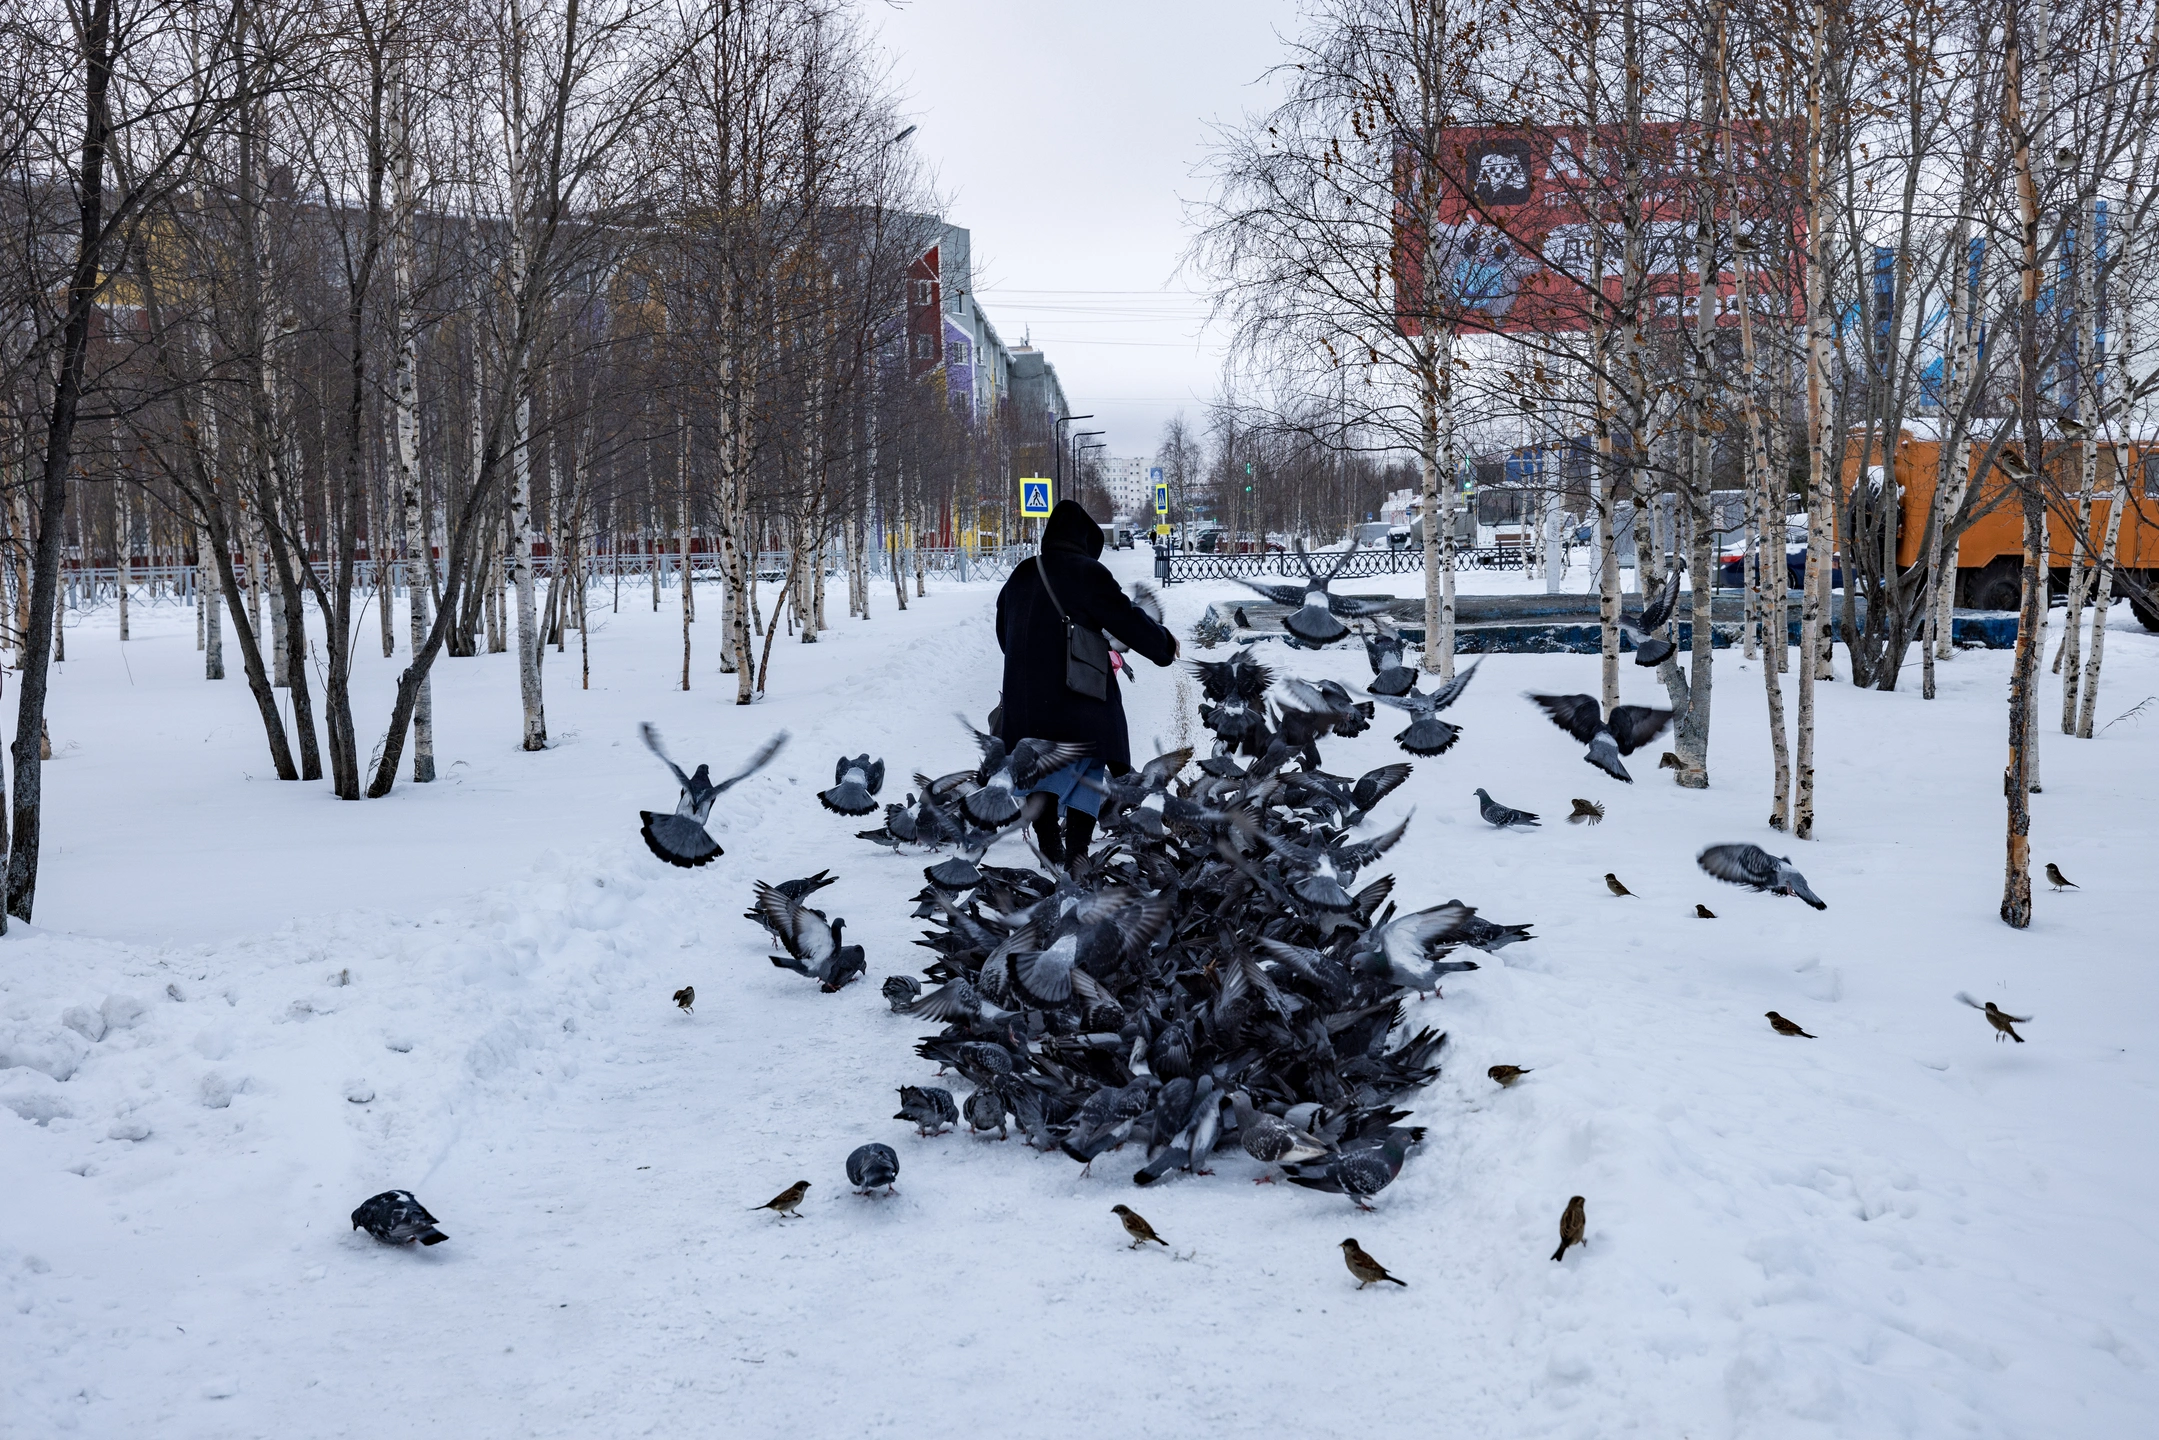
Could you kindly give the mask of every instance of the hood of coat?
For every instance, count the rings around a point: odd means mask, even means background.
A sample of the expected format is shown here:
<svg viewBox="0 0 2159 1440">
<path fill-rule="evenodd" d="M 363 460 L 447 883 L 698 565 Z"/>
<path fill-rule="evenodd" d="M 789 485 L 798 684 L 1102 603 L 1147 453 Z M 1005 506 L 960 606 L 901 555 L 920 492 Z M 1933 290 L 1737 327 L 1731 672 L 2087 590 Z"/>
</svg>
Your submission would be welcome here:
<svg viewBox="0 0 2159 1440">
<path fill-rule="evenodd" d="M 1044 527 L 1041 545 L 1042 550 L 1061 550 L 1077 552 L 1091 559 L 1099 558 L 1104 546 L 1101 527 L 1079 502 L 1066 498 L 1056 504 Z"/>
</svg>

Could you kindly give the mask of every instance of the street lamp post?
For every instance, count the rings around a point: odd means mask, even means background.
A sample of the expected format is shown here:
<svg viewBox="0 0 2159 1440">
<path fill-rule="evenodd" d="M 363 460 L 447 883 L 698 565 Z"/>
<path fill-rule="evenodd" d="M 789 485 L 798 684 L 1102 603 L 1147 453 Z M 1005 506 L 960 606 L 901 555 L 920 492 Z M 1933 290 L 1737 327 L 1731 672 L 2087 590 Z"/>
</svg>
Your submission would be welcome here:
<svg viewBox="0 0 2159 1440">
<path fill-rule="evenodd" d="M 1079 480 L 1078 466 L 1080 453 L 1082 448 L 1079 443 L 1083 438 L 1107 433 L 1103 430 L 1091 430 L 1093 431 L 1075 432 L 1069 437 L 1073 449 L 1074 486 L 1077 487 Z M 1086 448 L 1106 448 L 1100 446 Z"/>
<path fill-rule="evenodd" d="M 1053 424 L 1053 495 L 1062 493 L 1062 461 L 1064 450 L 1064 440 L 1060 432 L 1062 425 L 1072 421 L 1094 418 L 1091 413 L 1057 416 Z"/>
</svg>

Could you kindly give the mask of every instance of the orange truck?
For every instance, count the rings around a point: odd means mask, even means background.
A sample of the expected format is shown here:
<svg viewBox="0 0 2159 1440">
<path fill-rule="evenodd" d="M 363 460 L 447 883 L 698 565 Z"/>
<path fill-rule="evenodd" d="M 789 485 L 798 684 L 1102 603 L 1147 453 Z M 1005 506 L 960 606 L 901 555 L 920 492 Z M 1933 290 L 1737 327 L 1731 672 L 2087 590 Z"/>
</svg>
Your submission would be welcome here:
<svg viewBox="0 0 2159 1440">
<path fill-rule="evenodd" d="M 2005 477 L 1991 466 L 1983 477 L 1977 471 L 1986 454 L 1987 440 L 1975 439 L 1970 448 L 1978 504 L 1985 512 L 1958 539 L 1955 605 L 1975 610 L 2015 610 L 2020 603 L 2023 517 Z M 2110 507 L 2122 495 L 2126 478 L 2128 507 L 2123 514 L 2116 554 L 2118 569 L 2147 590 L 2159 584 L 2159 440 L 2146 436 L 2100 443 L 2090 531 L 2095 543 L 2104 541 Z M 1902 491 L 1897 560 L 1901 568 L 1917 564 L 1940 473 L 1940 440 L 1909 428 L 1900 435 L 1893 474 Z M 2048 530 L 2050 576 L 2054 590 L 2066 591 L 2075 529 L 2077 447 L 2064 445 L 2062 456 L 2048 456 L 2048 468 L 2055 480 Z M 2159 631 L 2159 607 L 2129 596 L 2136 617 L 2147 629 Z"/>
</svg>

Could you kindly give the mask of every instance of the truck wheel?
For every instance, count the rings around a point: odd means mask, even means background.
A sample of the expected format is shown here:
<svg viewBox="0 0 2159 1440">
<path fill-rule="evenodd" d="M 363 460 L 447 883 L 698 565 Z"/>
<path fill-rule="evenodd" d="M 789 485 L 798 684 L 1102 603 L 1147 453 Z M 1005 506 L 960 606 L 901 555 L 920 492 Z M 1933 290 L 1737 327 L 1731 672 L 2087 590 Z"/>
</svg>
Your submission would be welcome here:
<svg viewBox="0 0 2159 1440">
<path fill-rule="evenodd" d="M 2002 556 L 1978 571 L 1969 572 L 1965 585 L 1968 607 L 1977 610 L 2017 611 L 2021 604 L 2021 560 Z"/>
<path fill-rule="evenodd" d="M 2128 602 L 2134 616 L 2148 631 L 2159 632 L 2159 608 L 2131 596 Z"/>
</svg>

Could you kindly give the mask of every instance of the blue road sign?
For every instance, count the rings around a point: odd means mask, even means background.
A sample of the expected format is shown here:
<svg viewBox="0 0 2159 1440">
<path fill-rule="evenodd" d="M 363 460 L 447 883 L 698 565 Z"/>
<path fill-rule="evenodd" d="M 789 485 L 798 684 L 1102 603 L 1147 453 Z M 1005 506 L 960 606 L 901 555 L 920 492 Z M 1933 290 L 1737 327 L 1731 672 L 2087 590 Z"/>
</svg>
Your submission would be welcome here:
<svg viewBox="0 0 2159 1440">
<path fill-rule="evenodd" d="M 1048 516 L 1052 509 L 1051 491 L 1052 485 L 1050 480 L 1041 478 L 1023 478 L 1020 482 L 1021 515 L 1028 518 L 1043 518 Z"/>
</svg>

